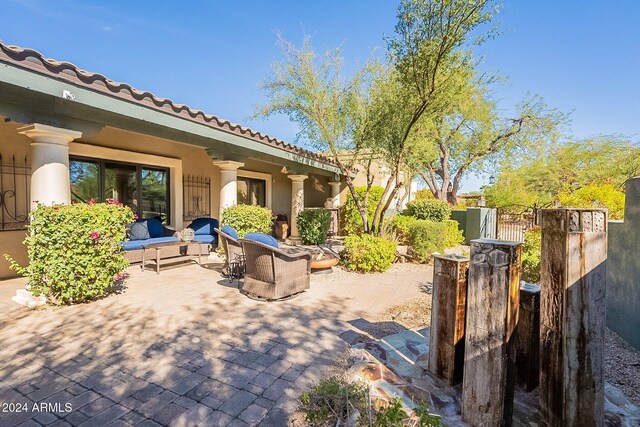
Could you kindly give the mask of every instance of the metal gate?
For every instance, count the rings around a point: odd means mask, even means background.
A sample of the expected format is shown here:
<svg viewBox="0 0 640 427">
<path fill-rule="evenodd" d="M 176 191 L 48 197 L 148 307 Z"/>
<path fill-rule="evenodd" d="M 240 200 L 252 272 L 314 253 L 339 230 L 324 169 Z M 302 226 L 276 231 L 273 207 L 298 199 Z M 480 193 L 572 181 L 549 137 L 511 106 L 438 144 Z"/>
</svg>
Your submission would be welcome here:
<svg viewBox="0 0 640 427">
<path fill-rule="evenodd" d="M 31 171 L 26 158 L 22 159 L 17 159 L 12 155 L 10 159 L 4 158 L 0 153 L 0 231 L 12 231 L 25 229 L 29 223 L 30 199 L 30 183 Z"/>
<path fill-rule="evenodd" d="M 539 225 L 539 209 L 536 207 L 508 206 L 510 207 L 502 207 L 497 209 L 496 233 L 497 239 L 502 240 L 511 241 L 524 242 L 524 235 L 527 230 Z"/>
<path fill-rule="evenodd" d="M 190 221 L 202 217 L 211 217 L 210 189 L 210 178 L 201 176 L 183 175 L 183 221 Z"/>
</svg>

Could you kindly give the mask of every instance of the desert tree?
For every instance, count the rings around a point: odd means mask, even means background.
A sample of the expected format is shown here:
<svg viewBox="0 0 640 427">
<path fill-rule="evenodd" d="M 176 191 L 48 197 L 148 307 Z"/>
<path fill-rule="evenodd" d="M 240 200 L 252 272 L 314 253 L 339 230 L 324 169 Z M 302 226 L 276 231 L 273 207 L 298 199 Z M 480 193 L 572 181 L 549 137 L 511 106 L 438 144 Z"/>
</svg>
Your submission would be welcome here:
<svg viewBox="0 0 640 427">
<path fill-rule="evenodd" d="M 492 34 L 491 30 L 478 36 L 476 29 L 491 20 L 495 10 L 492 0 L 403 0 L 398 9 L 394 35 L 387 40 L 388 64 L 378 67 L 368 64 L 346 78 L 341 72 L 343 62 L 338 48 L 319 57 L 312 49 L 308 37 L 300 49 L 279 37 L 279 41 L 284 59 L 273 64 L 272 73 L 263 84 L 269 103 L 257 109 L 256 116 L 267 116 L 278 113 L 285 114 L 300 127 L 300 134 L 320 150 L 329 154 L 341 170 L 360 214 L 365 232 L 380 232 L 384 212 L 404 183 L 402 171 L 406 168 L 417 134 L 417 127 L 424 115 L 436 111 L 453 75 L 457 74 L 456 64 L 464 68 L 468 55 L 459 54 L 463 48 Z M 367 219 L 366 200 L 361 200 L 356 191 L 351 177 L 356 160 L 364 154 L 384 159 L 391 172 L 371 225 Z M 345 161 L 345 151 L 351 155 Z"/>
<path fill-rule="evenodd" d="M 363 100 L 366 96 L 371 64 L 362 67 L 350 76 L 344 76 L 342 71 L 343 61 L 339 48 L 327 52 L 323 55 L 318 55 L 312 48 L 310 38 L 306 36 L 300 48 L 278 35 L 278 43 L 284 59 L 273 64 L 270 77 L 262 84 L 269 100 L 267 104 L 257 108 L 254 117 L 267 117 L 273 114 L 284 113 L 300 127 L 298 138 L 303 138 L 316 149 L 328 155 L 338 166 L 354 199 L 363 221 L 365 232 L 368 232 L 367 209 L 365 202 L 358 197 L 353 181 L 355 168 L 372 162 L 377 153 L 360 145 L 360 141 L 355 136 L 358 125 L 363 119 Z"/>
</svg>

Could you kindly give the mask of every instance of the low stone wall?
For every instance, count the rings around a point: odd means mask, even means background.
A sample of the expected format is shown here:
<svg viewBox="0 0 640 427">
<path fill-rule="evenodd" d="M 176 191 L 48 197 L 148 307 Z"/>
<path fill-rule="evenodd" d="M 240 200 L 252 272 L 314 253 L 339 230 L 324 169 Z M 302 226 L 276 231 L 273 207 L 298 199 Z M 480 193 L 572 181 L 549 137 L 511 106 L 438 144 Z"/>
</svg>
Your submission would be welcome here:
<svg viewBox="0 0 640 427">
<path fill-rule="evenodd" d="M 608 247 L 606 305 L 607 326 L 636 348 L 640 350 L 640 177 L 628 180 L 626 185 L 625 221 L 609 221 Z"/>
</svg>

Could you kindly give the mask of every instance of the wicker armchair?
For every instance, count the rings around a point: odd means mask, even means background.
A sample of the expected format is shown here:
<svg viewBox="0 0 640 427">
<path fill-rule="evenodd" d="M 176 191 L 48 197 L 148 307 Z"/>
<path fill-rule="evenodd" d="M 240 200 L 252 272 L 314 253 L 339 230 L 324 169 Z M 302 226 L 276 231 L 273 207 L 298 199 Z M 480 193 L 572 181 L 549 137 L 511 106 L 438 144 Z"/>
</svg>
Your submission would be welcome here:
<svg viewBox="0 0 640 427">
<path fill-rule="evenodd" d="M 288 254 L 277 248 L 255 241 L 244 239 L 239 239 L 243 249 L 246 261 L 245 277 L 240 289 L 244 293 L 259 299 L 274 300 L 285 298 L 302 292 L 310 288 L 310 279 L 312 255 L 310 253 Z"/>
<path fill-rule="evenodd" d="M 237 259 L 243 258 L 243 250 L 241 245 L 236 239 L 217 228 L 213 229 L 218 233 L 219 240 L 224 250 L 225 254 L 225 263 L 222 271 L 223 275 L 227 276 L 231 273 L 229 269 L 229 261 L 233 262 Z"/>
</svg>

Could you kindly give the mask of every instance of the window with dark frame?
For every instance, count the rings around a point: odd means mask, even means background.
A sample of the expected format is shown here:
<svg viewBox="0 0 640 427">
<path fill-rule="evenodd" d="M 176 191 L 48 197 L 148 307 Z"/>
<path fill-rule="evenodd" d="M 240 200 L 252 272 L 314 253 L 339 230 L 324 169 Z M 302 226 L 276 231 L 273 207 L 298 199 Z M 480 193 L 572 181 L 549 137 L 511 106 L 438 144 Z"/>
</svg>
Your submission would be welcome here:
<svg viewBox="0 0 640 427">
<path fill-rule="evenodd" d="M 145 165 L 79 157 L 70 157 L 70 179 L 72 202 L 87 202 L 92 199 L 101 202 L 111 199 L 118 201 L 129 207 L 141 218 L 157 218 L 167 225 L 170 221 L 170 204 L 169 169 Z"/>
<path fill-rule="evenodd" d="M 259 206 L 266 207 L 266 180 L 237 176 L 237 200 L 238 204 L 256 205 Z"/>
</svg>

